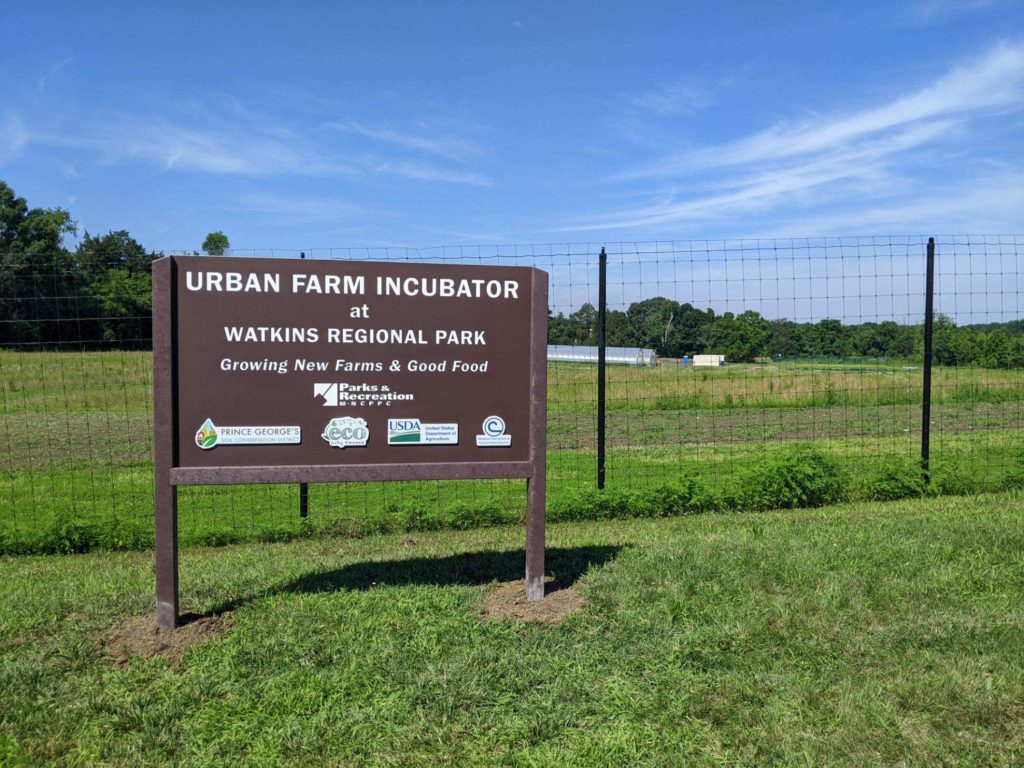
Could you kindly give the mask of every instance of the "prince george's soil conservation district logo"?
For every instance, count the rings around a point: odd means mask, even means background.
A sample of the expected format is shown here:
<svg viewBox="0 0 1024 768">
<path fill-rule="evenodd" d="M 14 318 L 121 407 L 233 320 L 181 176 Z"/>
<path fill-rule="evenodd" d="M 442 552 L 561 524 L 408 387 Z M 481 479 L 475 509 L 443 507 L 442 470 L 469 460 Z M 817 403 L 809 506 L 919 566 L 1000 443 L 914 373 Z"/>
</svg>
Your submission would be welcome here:
<svg viewBox="0 0 1024 768">
<path fill-rule="evenodd" d="M 299 444 L 301 440 L 301 428 L 297 426 L 216 426 L 211 419 L 207 418 L 195 435 L 195 442 L 202 450 L 209 450 L 218 446 L 235 445 L 280 445 Z"/>
<path fill-rule="evenodd" d="M 365 419 L 346 416 L 332 419 L 325 428 L 322 437 L 333 447 L 339 448 L 354 447 L 366 447 L 369 435 L 369 431 Z"/>
</svg>

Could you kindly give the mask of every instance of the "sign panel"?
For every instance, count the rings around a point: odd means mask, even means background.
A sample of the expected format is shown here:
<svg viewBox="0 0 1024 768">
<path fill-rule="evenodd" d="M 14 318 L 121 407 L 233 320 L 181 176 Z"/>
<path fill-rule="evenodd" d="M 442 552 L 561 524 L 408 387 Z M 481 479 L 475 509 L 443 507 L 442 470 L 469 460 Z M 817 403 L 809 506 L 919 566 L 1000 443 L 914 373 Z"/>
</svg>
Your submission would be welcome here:
<svg viewBox="0 0 1024 768">
<path fill-rule="evenodd" d="M 530 457 L 531 268 L 330 261 L 193 257 L 174 257 L 176 270 L 177 467 L 301 466 L 305 465 L 525 461 Z"/>
<path fill-rule="evenodd" d="M 547 275 L 533 268 L 431 265 L 427 264 L 194 257 L 166 257 L 153 263 L 154 477 L 157 621 L 166 630 L 178 625 L 177 492 L 178 485 L 499 478 L 527 479 L 525 588 L 528 600 L 544 597 Z"/>
</svg>

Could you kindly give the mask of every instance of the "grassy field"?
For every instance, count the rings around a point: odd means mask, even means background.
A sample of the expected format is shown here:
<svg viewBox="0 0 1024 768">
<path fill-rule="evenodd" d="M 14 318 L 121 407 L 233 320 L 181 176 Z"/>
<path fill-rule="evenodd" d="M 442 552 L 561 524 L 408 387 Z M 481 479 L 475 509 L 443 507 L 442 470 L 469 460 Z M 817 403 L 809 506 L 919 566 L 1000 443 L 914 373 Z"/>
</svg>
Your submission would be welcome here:
<svg viewBox="0 0 1024 768">
<path fill-rule="evenodd" d="M 609 408 L 648 410 L 809 407 L 838 404 L 867 406 L 920 403 L 921 367 L 902 363 L 804 363 L 789 361 L 769 364 L 739 364 L 718 368 L 608 366 Z M 151 353 L 135 351 L 81 352 L 25 352 L 0 349 L 0 414 L 76 414 L 103 410 L 115 413 L 147 412 L 151 406 Z M 933 403 L 995 403 L 1024 400 L 1024 371 L 936 367 L 933 374 Z M 593 413 L 596 407 L 596 371 L 593 365 L 554 363 L 549 367 L 549 412 L 578 412 Z"/>
<path fill-rule="evenodd" d="M 729 488 L 755 463 L 770 462 L 796 440 L 839 458 L 850 477 L 849 498 L 870 498 L 869 486 L 890 466 L 905 466 L 919 454 L 921 372 L 908 365 L 789 363 L 733 366 L 719 369 L 609 367 L 608 466 L 609 487 L 623 492 L 639 492 L 691 478 L 713 488 Z M 151 361 L 147 352 L 0 352 L 0 552 L 147 547 L 151 541 Z M 324 532 L 361 534 L 378 531 L 485 525 L 518 520 L 524 501 L 523 482 L 415 483 L 313 487 L 309 521 L 297 518 L 297 489 L 284 486 L 184 490 L 181 504 L 182 536 L 186 542 L 207 544 L 278 539 Z M 943 491 L 993 491 L 1019 483 L 1024 452 L 1024 375 L 1020 372 L 938 368 L 934 374 L 932 464 Z M 593 366 L 554 363 L 549 370 L 549 495 L 556 508 L 595 483 L 596 372 Z"/>
<path fill-rule="evenodd" d="M 118 666 L 103 653 L 111 629 L 152 609 L 152 555 L 138 552 L 0 559 L 0 765 L 103 765 L 576 766 L 1014 766 L 1024 759 L 1024 496 L 989 495 L 832 507 L 825 510 L 556 525 L 550 529 L 548 569 L 558 589 L 572 586 L 586 598 L 585 608 L 559 626 L 482 621 L 479 606 L 495 583 L 521 577 L 523 532 L 520 527 L 183 550 L 181 562 L 183 608 L 215 618 L 222 628 L 175 661 L 137 658 Z"/>
</svg>

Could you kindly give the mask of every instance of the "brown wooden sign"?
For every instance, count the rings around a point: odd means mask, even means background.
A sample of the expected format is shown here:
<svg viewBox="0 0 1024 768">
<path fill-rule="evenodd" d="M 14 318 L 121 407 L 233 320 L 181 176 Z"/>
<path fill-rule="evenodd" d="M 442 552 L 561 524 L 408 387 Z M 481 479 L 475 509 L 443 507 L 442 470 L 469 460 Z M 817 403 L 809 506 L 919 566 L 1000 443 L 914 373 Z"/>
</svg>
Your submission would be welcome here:
<svg viewBox="0 0 1024 768">
<path fill-rule="evenodd" d="M 547 274 L 532 268 L 238 258 L 166 257 L 153 263 L 157 611 L 160 627 L 175 627 L 178 615 L 176 493 L 177 485 L 431 479 L 528 478 L 527 597 L 543 598 Z"/>
</svg>

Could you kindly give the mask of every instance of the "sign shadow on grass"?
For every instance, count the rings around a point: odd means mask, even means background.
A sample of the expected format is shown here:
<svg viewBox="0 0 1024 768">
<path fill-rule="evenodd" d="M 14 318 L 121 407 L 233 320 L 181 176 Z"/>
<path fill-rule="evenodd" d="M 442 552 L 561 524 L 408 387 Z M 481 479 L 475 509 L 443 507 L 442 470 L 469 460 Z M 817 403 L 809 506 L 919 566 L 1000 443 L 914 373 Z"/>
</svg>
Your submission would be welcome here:
<svg viewBox="0 0 1024 768">
<path fill-rule="evenodd" d="M 287 593 L 317 593 L 345 590 L 367 590 L 383 586 L 428 585 L 445 586 L 479 586 L 522 579 L 525 550 L 521 548 L 511 550 L 470 552 L 441 557 L 419 557 L 358 562 L 335 569 L 307 574 L 264 591 L 224 602 L 201 614 L 183 612 L 182 625 L 201 619 L 228 613 L 246 603 L 273 595 Z M 547 548 L 546 569 L 546 595 L 573 586 L 589 569 L 601 567 L 615 558 L 622 549 L 622 545 L 594 545 L 586 547 Z"/>
<path fill-rule="evenodd" d="M 469 552 L 445 557 L 419 557 L 354 563 L 337 569 L 305 575 L 283 586 L 281 591 L 310 593 L 340 590 L 365 590 L 380 586 L 428 585 L 447 586 L 473 586 L 521 579 L 525 554 L 523 548 L 514 550 Z M 546 592 L 551 593 L 571 586 L 592 567 L 600 567 L 614 558 L 623 547 L 615 545 L 603 545 L 567 548 L 549 548 L 547 552 L 546 573 L 554 579 L 547 582 Z"/>
</svg>

